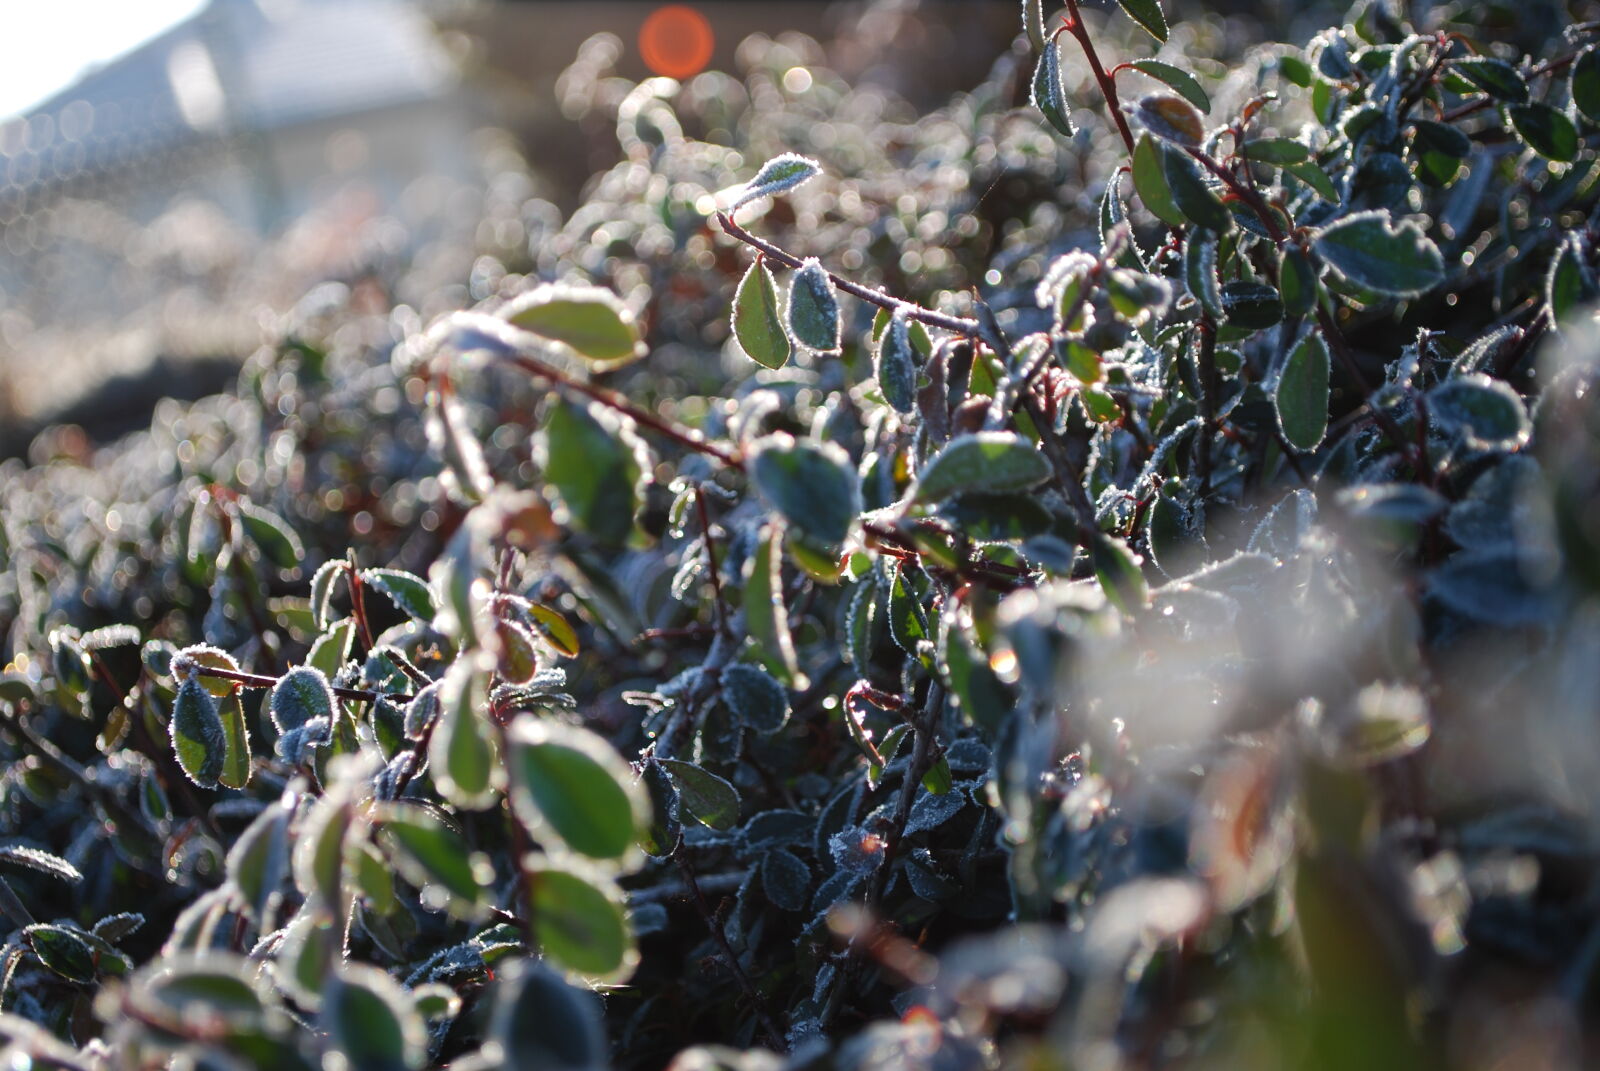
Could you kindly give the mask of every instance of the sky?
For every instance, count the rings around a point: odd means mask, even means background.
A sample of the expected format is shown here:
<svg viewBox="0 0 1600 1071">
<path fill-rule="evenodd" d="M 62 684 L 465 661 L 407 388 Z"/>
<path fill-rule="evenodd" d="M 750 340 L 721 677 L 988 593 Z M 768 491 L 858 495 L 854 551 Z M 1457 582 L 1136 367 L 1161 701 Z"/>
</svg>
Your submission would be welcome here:
<svg viewBox="0 0 1600 1071">
<path fill-rule="evenodd" d="M 73 82 L 90 65 L 103 62 L 124 53 L 199 10 L 207 0 L 0 0 L 0 120 L 30 108 Z"/>
</svg>

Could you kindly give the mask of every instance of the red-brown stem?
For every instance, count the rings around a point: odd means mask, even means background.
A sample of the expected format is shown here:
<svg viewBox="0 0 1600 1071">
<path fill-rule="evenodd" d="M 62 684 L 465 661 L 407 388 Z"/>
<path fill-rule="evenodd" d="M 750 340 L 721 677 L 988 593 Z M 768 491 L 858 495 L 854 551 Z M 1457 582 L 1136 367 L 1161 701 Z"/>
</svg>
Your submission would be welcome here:
<svg viewBox="0 0 1600 1071">
<path fill-rule="evenodd" d="M 1441 115 L 1441 122 L 1449 123 L 1494 106 L 1498 103 L 1498 99 L 1486 94 L 1479 99 L 1465 103 Z M 1572 53 L 1539 65 L 1530 72 L 1530 79 L 1557 72 L 1571 65 L 1577 59 L 1578 53 Z"/>
<path fill-rule="evenodd" d="M 198 666 L 194 672 L 196 676 L 214 678 L 237 683 L 249 688 L 270 688 L 277 685 L 279 678 L 257 674 L 208 666 Z M 414 697 L 403 693 L 384 693 L 333 686 L 332 691 L 337 697 L 362 702 L 375 702 L 379 699 L 388 699 L 395 702 L 407 702 Z"/>
<path fill-rule="evenodd" d="M 695 504 L 705 546 L 710 581 L 713 589 L 715 617 L 719 631 L 731 636 L 728 620 L 727 607 L 720 578 L 720 573 L 709 515 L 703 490 L 698 485 L 695 490 Z"/>
<path fill-rule="evenodd" d="M 550 382 L 561 388 L 587 397 L 632 419 L 636 424 L 649 429 L 691 450 L 713 458 L 727 466 L 742 470 L 745 464 L 739 455 L 701 437 L 699 433 L 671 422 L 635 405 L 619 393 L 575 378 L 535 357 L 518 353 L 504 359 L 530 375 Z"/>
<path fill-rule="evenodd" d="M 1084 53 L 1129 154 L 1133 154 L 1135 146 L 1132 134 L 1121 107 L 1118 93 L 1113 78 L 1104 68 L 1081 17 L 1076 0 L 1067 0 L 1068 16 L 1064 31 L 1070 33 L 1078 42 Z"/>
<path fill-rule="evenodd" d="M 1200 491 L 1202 498 L 1210 494 L 1212 474 L 1212 441 L 1217 429 L 1216 403 L 1219 390 L 1215 357 L 1216 323 L 1209 315 L 1202 315 L 1199 327 L 1198 369 L 1201 382 L 1200 413 L 1202 422 L 1197 463 L 1201 486 Z"/>
<path fill-rule="evenodd" d="M 347 554 L 346 572 L 351 595 L 352 615 L 356 621 L 368 651 L 374 647 L 374 640 L 366 611 L 364 596 L 364 587 L 354 563 L 353 551 Z"/>
<path fill-rule="evenodd" d="M 976 320 L 953 316 L 932 311 L 910 302 L 868 288 L 830 271 L 828 275 L 836 288 L 892 312 L 904 312 L 910 319 L 969 338 L 980 338 L 981 328 Z M 728 213 L 719 212 L 716 217 L 724 232 L 750 246 L 766 257 L 792 269 L 799 269 L 805 262 L 772 243 L 753 234 L 736 224 Z"/>
</svg>

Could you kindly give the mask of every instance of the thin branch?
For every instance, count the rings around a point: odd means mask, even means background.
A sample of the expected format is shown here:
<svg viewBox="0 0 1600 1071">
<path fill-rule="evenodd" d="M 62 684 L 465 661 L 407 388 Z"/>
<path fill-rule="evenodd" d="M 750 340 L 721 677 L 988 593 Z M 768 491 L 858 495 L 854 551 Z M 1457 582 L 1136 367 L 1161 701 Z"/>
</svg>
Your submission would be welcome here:
<svg viewBox="0 0 1600 1071">
<path fill-rule="evenodd" d="M 1081 17 L 1077 0 L 1067 0 L 1068 18 L 1063 29 L 1076 39 L 1084 52 L 1096 80 L 1128 152 L 1131 157 L 1135 149 L 1134 139 L 1121 107 L 1119 97 L 1114 80 L 1105 70 Z"/>
<path fill-rule="evenodd" d="M 914 303 L 873 290 L 830 271 L 828 276 L 836 288 L 892 312 L 904 312 L 910 319 L 969 338 L 978 338 L 981 334 L 979 321 L 935 312 Z M 802 259 L 736 225 L 728 213 L 719 212 L 716 217 L 723 230 L 731 236 L 791 269 L 799 269 L 804 263 Z"/>
<path fill-rule="evenodd" d="M 753 1008 L 775 1047 L 780 1051 L 786 1049 L 783 1032 L 778 1026 L 763 997 L 741 964 L 737 955 L 728 939 L 724 928 L 711 909 L 684 852 L 684 843 L 681 833 L 670 855 L 682 874 L 696 907 L 721 950 L 727 964 Z"/>
<path fill-rule="evenodd" d="M 668 438 L 686 448 L 709 456 L 730 467 L 743 470 L 743 457 L 703 438 L 699 432 L 676 424 L 635 405 L 620 393 L 577 379 L 543 361 L 528 354 L 519 353 L 506 356 L 505 360 L 532 376 L 551 382 L 559 387 L 588 397 L 630 418 L 636 423 Z"/>
<path fill-rule="evenodd" d="M 695 487 L 695 503 L 707 557 L 709 577 L 713 590 L 714 601 L 713 605 L 717 628 L 725 634 L 729 633 L 728 610 L 721 582 L 719 568 L 709 515 L 703 490 L 699 485 Z"/>
<path fill-rule="evenodd" d="M 264 675 L 207 666 L 197 666 L 194 673 L 198 676 L 226 680 L 251 688 L 270 688 L 277 685 L 278 678 Z M 404 693 L 383 693 L 372 691 L 339 687 L 333 687 L 332 691 L 338 697 L 355 701 L 371 703 L 383 698 L 398 703 L 408 702 L 414 697 Z"/>
</svg>

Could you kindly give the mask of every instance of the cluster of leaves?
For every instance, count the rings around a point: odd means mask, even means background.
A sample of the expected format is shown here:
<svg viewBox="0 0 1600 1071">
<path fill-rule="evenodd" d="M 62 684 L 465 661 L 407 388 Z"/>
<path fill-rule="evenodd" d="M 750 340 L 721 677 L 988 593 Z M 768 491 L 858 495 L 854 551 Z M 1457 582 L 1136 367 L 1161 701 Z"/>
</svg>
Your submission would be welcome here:
<svg viewBox="0 0 1600 1071">
<path fill-rule="evenodd" d="M 1419 1067 L 1551 1058 L 1581 1065 L 1589 983 L 1597 965 L 1592 722 L 1597 549 L 1594 277 L 1600 27 L 1577 21 L 1530 59 L 1475 33 L 1472 5 L 1434 7 L 1420 28 L 1371 3 L 1303 49 L 1257 48 L 1224 78 L 1193 69 L 1157 0 L 1124 0 L 1106 22 L 1026 0 L 1019 45 L 982 89 L 923 121 L 884 120 L 885 100 L 838 86 L 798 41 L 753 50 L 748 77 L 615 86 L 589 53 L 566 78 L 612 100 L 624 160 L 565 223 L 539 201 L 523 211 L 529 247 L 479 262 L 484 302 L 420 331 L 394 320 L 386 366 L 291 337 L 252 364 L 241 396 L 157 430 L 158 473 L 119 459 L 115 522 L 58 468 L 8 478 L 4 532 L 13 666 L 0 681 L 0 729 L 14 758 L 3 783 L 1 1028 L 8 1047 L 52 1066 L 451 1066 L 918 1067 Z M 51 882 L 77 889 L 71 911 L 48 911 Z"/>
</svg>

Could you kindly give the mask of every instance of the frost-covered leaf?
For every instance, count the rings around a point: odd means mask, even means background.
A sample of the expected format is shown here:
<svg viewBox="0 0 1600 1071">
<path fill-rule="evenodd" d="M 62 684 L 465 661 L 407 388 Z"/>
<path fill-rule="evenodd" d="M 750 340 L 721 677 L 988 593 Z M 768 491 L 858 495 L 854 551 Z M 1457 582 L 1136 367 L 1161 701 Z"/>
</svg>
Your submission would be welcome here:
<svg viewBox="0 0 1600 1071">
<path fill-rule="evenodd" d="M 784 153 L 767 161 L 750 181 L 736 195 L 729 206 L 730 213 L 748 203 L 763 196 L 773 196 L 790 191 L 821 172 L 821 166 L 818 162 L 794 153 Z"/>
<path fill-rule="evenodd" d="M 533 911 L 535 937 L 548 960 L 574 974 L 593 980 L 618 980 L 630 973 L 637 957 L 620 893 L 607 879 L 575 870 L 545 865 L 532 868 L 527 872 Z"/>
<path fill-rule="evenodd" d="M 303 726 L 309 721 L 316 718 L 332 719 L 336 701 L 328 678 L 319 670 L 308 665 L 290 669 L 272 689 L 269 696 L 268 706 L 274 726 L 281 734 Z"/>
<path fill-rule="evenodd" d="M 1049 462 L 1039 450 L 1020 436 L 1007 432 L 979 432 L 960 436 L 952 440 L 926 464 L 918 475 L 914 499 L 923 502 L 936 502 L 966 491 L 1003 493 L 1027 490 L 1047 480 L 1051 474 Z"/>
<path fill-rule="evenodd" d="M 638 326 L 631 312 L 613 293 L 600 287 L 563 284 L 545 284 L 508 302 L 500 314 L 513 325 L 565 346 L 595 365 L 611 369 L 645 354 Z"/>
<path fill-rule="evenodd" d="M 738 285 L 732 309 L 732 329 L 740 348 L 753 360 L 767 368 L 778 369 L 787 364 L 792 353 L 792 346 L 781 315 L 777 284 L 772 272 L 759 257 L 748 269 Z"/>
<path fill-rule="evenodd" d="M 46 851 L 18 845 L 0 846 L 0 863 L 6 863 L 48 875 L 62 881 L 74 884 L 83 881 L 83 874 L 67 860 Z"/>
<path fill-rule="evenodd" d="M 603 739 L 587 730 L 525 715 L 513 722 L 509 735 L 510 752 L 507 758 L 511 776 L 511 799 L 517 815 L 537 840 L 555 839 L 574 852 L 595 859 L 624 859 L 633 849 L 640 830 L 646 826 L 649 811 L 644 794 L 625 762 Z"/>
<path fill-rule="evenodd" d="M 740 795 L 728 781 L 694 764 L 678 760 L 662 759 L 656 762 L 667 771 L 678 791 L 681 805 L 695 819 L 712 828 L 724 830 L 733 828 L 738 822 L 740 810 Z"/>
<path fill-rule="evenodd" d="M 752 730 L 765 735 L 781 730 L 788 719 L 790 710 L 787 692 L 781 684 L 764 670 L 753 665 L 735 664 L 723 669 L 721 676 L 721 698 L 730 710 Z"/>
<path fill-rule="evenodd" d="M 1159 41 L 1164 42 L 1168 39 L 1168 25 L 1158 0 L 1118 0 L 1119 5 L 1130 17 Z"/>
<path fill-rule="evenodd" d="M 798 343 L 816 352 L 833 353 L 839 351 L 841 323 L 840 309 L 833 285 L 826 271 L 816 258 L 808 258 L 794 275 L 790 288 L 787 318 L 790 332 Z"/>
<path fill-rule="evenodd" d="M 794 853 L 783 848 L 773 848 L 762 857 L 760 867 L 762 886 L 769 900 L 781 910 L 793 912 L 803 911 L 809 902 L 811 878 L 809 867 Z"/>
<path fill-rule="evenodd" d="M 1415 222 L 1408 220 L 1395 224 L 1386 212 L 1372 211 L 1348 216 L 1322 229 L 1313 241 L 1316 252 L 1340 274 L 1360 286 L 1391 296 L 1417 296 L 1440 284 L 1444 278 L 1444 262 L 1439 250 Z"/>
<path fill-rule="evenodd" d="M 402 570 L 386 568 L 375 568 L 360 571 L 361 584 L 375 589 L 382 593 L 400 610 L 413 619 L 425 624 L 431 622 L 438 611 L 433 593 L 426 580 L 414 574 Z"/>
<path fill-rule="evenodd" d="M 191 676 L 180 685 L 173 707 L 169 731 L 175 754 L 184 773 L 196 784 L 205 788 L 215 788 L 224 766 L 227 753 L 227 739 L 219 714 L 217 700 L 202 686 L 197 678 Z"/>
<path fill-rule="evenodd" d="M 1062 70 L 1059 38 L 1051 37 L 1044 42 L 1031 82 L 1031 103 L 1039 110 L 1054 129 L 1064 137 L 1073 137 L 1076 131 L 1071 121 L 1071 105 L 1066 93 Z"/>
<path fill-rule="evenodd" d="M 1306 452 L 1316 449 L 1321 443 L 1328 425 L 1329 403 L 1330 360 L 1327 348 L 1319 330 L 1307 333 L 1291 351 L 1274 387 L 1273 398 L 1280 427 L 1287 442 L 1296 450 Z"/>
<path fill-rule="evenodd" d="M 1451 377 L 1428 393 L 1429 413 L 1446 429 L 1466 436 L 1472 441 L 1492 448 L 1514 449 L 1526 441 L 1531 432 L 1531 422 L 1524 403 L 1509 384 L 1479 373 Z"/>
</svg>

